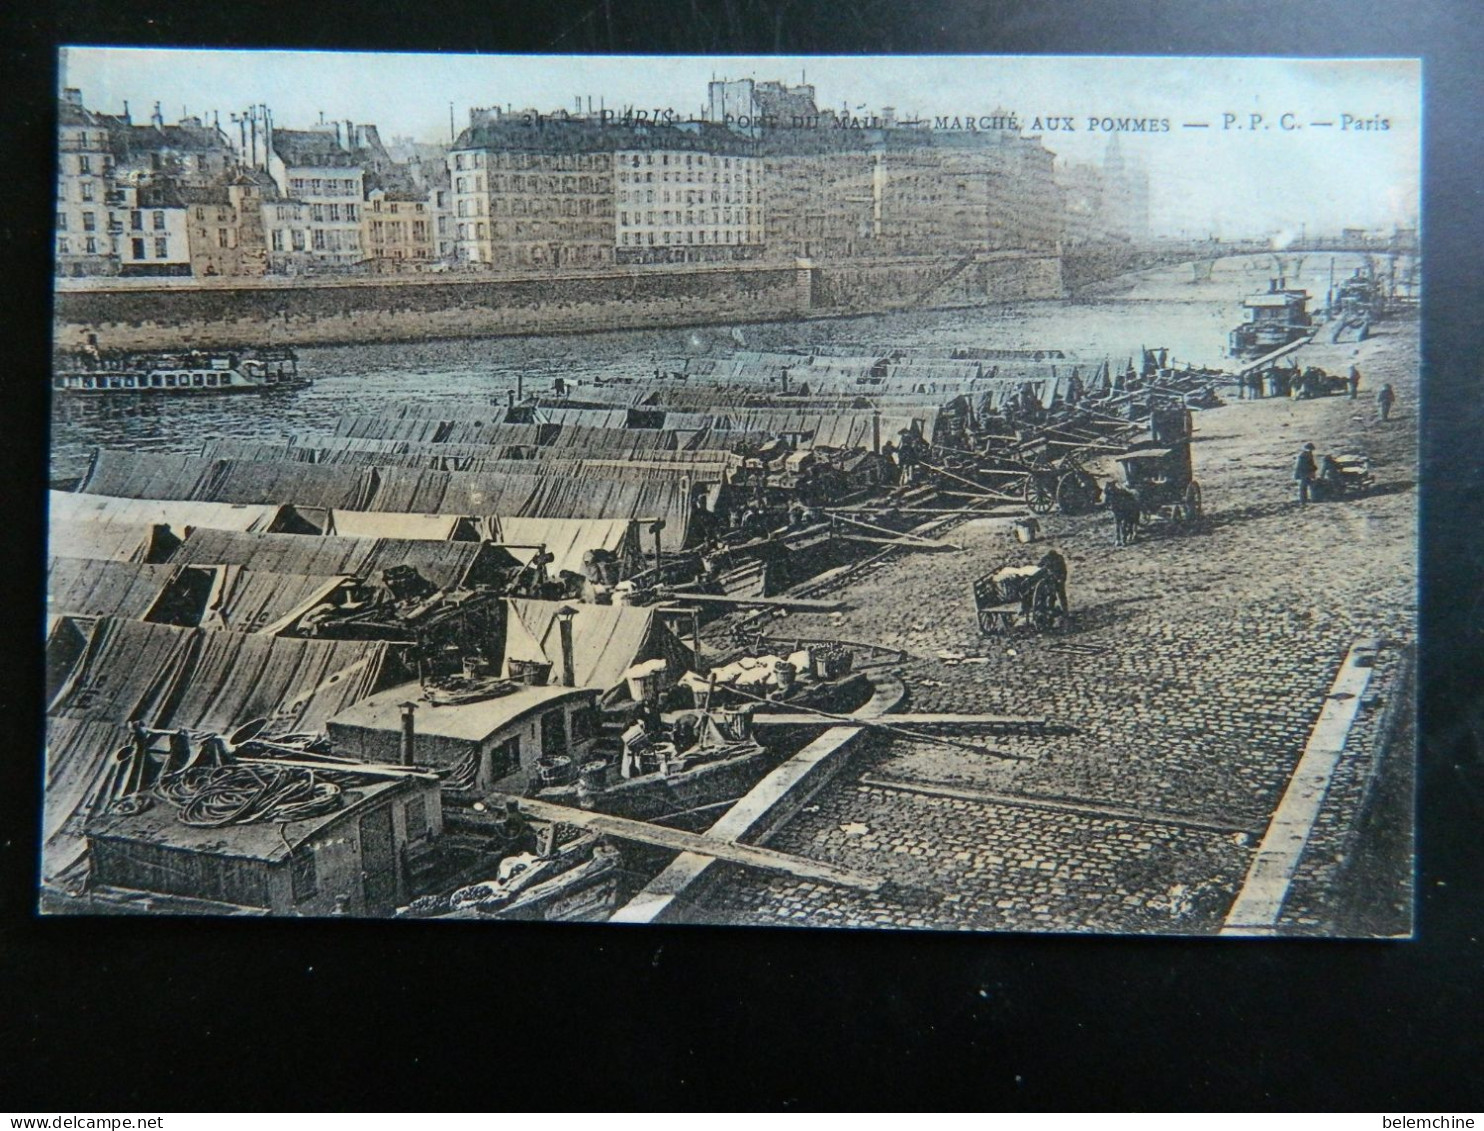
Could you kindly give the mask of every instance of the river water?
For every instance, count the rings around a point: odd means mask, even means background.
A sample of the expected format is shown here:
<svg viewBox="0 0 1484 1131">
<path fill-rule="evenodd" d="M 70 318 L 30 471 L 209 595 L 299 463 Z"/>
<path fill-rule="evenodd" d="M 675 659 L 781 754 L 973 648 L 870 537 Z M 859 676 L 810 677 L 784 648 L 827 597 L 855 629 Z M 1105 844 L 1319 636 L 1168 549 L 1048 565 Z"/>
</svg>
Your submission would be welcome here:
<svg viewBox="0 0 1484 1131">
<path fill-rule="evenodd" d="M 1135 359 L 1143 346 L 1168 348 L 1179 363 L 1220 365 L 1229 329 L 1240 320 L 1240 298 L 1263 287 L 1271 265 L 1256 257 L 1218 261 L 1211 279 L 1196 280 L 1189 265 L 1146 272 L 1099 286 L 1101 297 L 1091 301 L 1043 301 L 969 310 L 940 310 L 799 321 L 683 329 L 300 348 L 300 371 L 315 378 L 314 387 L 294 393 L 172 399 L 159 397 L 58 398 L 53 410 L 52 475 L 60 480 L 82 474 L 93 446 L 180 453 L 196 452 L 205 441 L 227 437 L 281 442 L 296 434 L 329 431 L 339 415 L 387 413 L 411 404 L 430 409 L 446 403 L 452 416 L 472 403 L 501 402 L 523 375 L 527 392 L 549 389 L 557 376 L 579 384 L 599 376 L 644 378 L 661 359 L 746 349 L 771 350 L 814 347 L 865 355 L 893 348 L 1058 348 L 1088 362 Z M 1317 258 L 1299 282 L 1322 300 L 1328 276 L 1328 256 L 1320 265 Z"/>
</svg>

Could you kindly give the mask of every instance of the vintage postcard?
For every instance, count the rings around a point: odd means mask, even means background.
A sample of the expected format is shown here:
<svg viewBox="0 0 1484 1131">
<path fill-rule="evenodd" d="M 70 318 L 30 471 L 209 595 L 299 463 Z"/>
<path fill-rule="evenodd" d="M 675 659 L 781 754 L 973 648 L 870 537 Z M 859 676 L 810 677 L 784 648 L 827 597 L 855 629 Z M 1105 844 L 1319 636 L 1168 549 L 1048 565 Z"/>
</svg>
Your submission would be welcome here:
<svg viewBox="0 0 1484 1131">
<path fill-rule="evenodd" d="M 336 916 L 1250 936 L 1408 937 L 1412 929 L 1421 69 L 1417 60 L 1024 57 L 584 58 L 81 48 L 64 50 L 59 84 L 42 911 L 53 914 Z"/>
</svg>

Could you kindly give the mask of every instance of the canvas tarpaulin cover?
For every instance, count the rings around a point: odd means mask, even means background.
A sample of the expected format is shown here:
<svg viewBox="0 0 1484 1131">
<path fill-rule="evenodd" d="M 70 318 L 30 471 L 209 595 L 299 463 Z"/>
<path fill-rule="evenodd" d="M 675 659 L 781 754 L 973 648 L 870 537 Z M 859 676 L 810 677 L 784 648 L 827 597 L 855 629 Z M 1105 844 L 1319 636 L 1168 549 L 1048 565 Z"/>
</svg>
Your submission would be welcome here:
<svg viewBox="0 0 1484 1131">
<path fill-rule="evenodd" d="M 467 520 L 458 515 L 423 514 L 377 511 L 342 511 L 330 511 L 326 534 L 352 538 L 389 538 L 413 540 L 446 541 L 453 540 Z"/>
<path fill-rule="evenodd" d="M 218 470 L 218 462 L 194 456 L 102 449 L 93 453 L 88 471 L 78 485 L 78 492 L 129 498 L 180 500 L 206 498 L 210 483 Z"/>
<path fill-rule="evenodd" d="M 237 504 L 181 499 L 170 500 L 125 498 L 87 493 L 51 491 L 48 496 L 52 520 L 169 525 L 174 533 L 182 537 L 191 529 L 200 527 L 244 531 L 270 529 L 280 508 L 275 504 Z"/>
<path fill-rule="evenodd" d="M 175 567 L 108 560 L 95 561 L 73 558 L 53 558 L 48 569 L 47 588 L 48 613 L 87 617 L 111 617 L 141 619 L 153 608 L 163 588 L 175 571 Z"/>
<path fill-rule="evenodd" d="M 639 534 L 635 522 L 627 519 L 555 519 L 508 517 L 489 517 L 488 533 L 491 540 L 500 543 L 524 565 L 537 551 L 510 548 L 544 546 L 554 559 L 547 567 L 549 576 L 558 576 L 564 571 L 586 575 L 583 556 L 591 550 L 607 550 L 620 559 L 640 552 Z"/>
<path fill-rule="evenodd" d="M 53 517 L 48 527 L 48 550 L 53 557 L 130 562 L 146 562 L 156 545 L 156 527 L 146 523 L 72 521 Z"/>
<path fill-rule="evenodd" d="M 576 606 L 572 624 L 575 680 L 577 685 L 611 690 L 623 685 L 625 671 L 640 661 L 657 658 L 674 659 L 677 672 L 687 667 L 689 653 L 669 632 L 656 622 L 654 609 L 619 605 L 585 605 Z M 562 668 L 560 629 L 557 615 L 562 603 L 509 598 L 510 624 L 520 623 L 519 641 L 534 640 L 542 648 L 542 657 L 514 657 L 519 658 L 543 658 L 553 663 L 551 681 L 560 680 Z"/>
<path fill-rule="evenodd" d="M 344 577 L 278 574 L 248 570 L 238 566 L 221 566 L 216 569 L 217 574 L 200 626 L 206 628 L 220 627 L 229 631 L 272 634 L 281 631 L 291 622 L 325 601 L 346 582 Z"/>
<path fill-rule="evenodd" d="M 307 576 L 353 575 L 376 583 L 383 570 L 407 564 L 440 589 L 462 586 L 474 571 L 484 568 L 501 568 L 512 562 L 506 553 L 480 543 L 400 539 L 374 539 L 288 534 L 248 534 L 233 532 L 198 530 L 185 540 L 171 559 L 174 564 L 213 565 L 242 565 L 256 571 Z"/>
<path fill-rule="evenodd" d="M 252 719 L 267 718 L 269 733 L 323 732 L 325 719 L 376 690 L 392 646 L 384 642 L 305 640 L 185 628 L 106 618 L 96 623 L 86 650 L 53 701 L 48 715 L 75 720 L 138 721 L 161 730 L 178 728 L 228 733 Z"/>
</svg>

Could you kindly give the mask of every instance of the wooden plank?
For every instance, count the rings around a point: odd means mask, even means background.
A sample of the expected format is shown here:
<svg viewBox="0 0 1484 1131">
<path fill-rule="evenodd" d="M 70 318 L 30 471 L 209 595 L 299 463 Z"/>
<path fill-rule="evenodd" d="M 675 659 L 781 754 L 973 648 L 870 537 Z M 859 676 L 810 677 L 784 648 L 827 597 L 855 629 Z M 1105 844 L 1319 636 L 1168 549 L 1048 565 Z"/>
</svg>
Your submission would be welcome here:
<svg viewBox="0 0 1484 1131">
<path fill-rule="evenodd" d="M 843 534 L 836 536 L 841 540 L 865 544 L 889 546 L 932 552 L 939 552 L 947 550 L 959 550 L 959 547 L 940 542 L 936 543 L 900 538 L 884 538 L 853 534 Z"/>
<path fill-rule="evenodd" d="M 801 878 L 869 892 L 877 892 L 884 882 L 883 878 L 761 847 L 683 831 L 649 823 L 522 797 L 516 800 L 522 812 L 535 819 L 566 823 L 606 835 L 681 852 L 693 853 L 748 867 L 789 874 Z"/>
<path fill-rule="evenodd" d="M 825 612 L 841 611 L 847 607 L 844 601 L 786 597 L 744 597 L 675 591 L 670 594 L 669 600 L 728 605 L 776 607 L 802 611 Z"/>
<path fill-rule="evenodd" d="M 1241 376 L 1262 367 L 1311 343 L 1318 332 L 1317 328 L 1308 335 L 1286 344 L 1239 367 L 1236 371 L 1237 376 Z"/>
<path fill-rule="evenodd" d="M 983 507 L 936 508 L 930 507 L 916 507 L 893 509 L 885 512 L 880 508 L 868 509 L 858 513 L 870 513 L 900 515 L 922 515 L 1000 517 L 1010 518 L 1026 516 L 1031 513 L 1025 506 L 1006 503 L 1005 506 L 1014 509 L 1006 510 L 999 510 Z"/>
<path fill-rule="evenodd" d="M 831 516 L 839 521 L 877 533 L 887 535 L 893 543 L 914 544 L 936 549 L 944 548 L 961 550 L 961 547 L 935 539 L 910 533 L 898 532 L 858 518 L 851 517 L 843 513 L 835 512 Z M 852 537 L 846 534 L 839 537 Z"/>
<path fill-rule="evenodd" d="M 879 722 L 889 724 L 899 723 L 914 726 L 990 726 L 1044 728 L 1047 721 L 1043 716 L 1020 716 L 975 714 L 901 713 L 882 716 Z M 751 717 L 754 725 L 801 725 L 812 724 L 829 725 L 834 720 L 816 715 L 784 712 L 758 712 Z"/>
</svg>

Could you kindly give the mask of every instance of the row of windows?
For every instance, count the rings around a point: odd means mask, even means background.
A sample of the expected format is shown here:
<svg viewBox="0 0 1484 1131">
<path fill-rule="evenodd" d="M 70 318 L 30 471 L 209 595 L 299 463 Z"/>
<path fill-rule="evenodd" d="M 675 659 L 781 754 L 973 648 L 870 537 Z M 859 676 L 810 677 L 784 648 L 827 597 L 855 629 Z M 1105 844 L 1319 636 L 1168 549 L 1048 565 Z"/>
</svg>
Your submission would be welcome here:
<svg viewBox="0 0 1484 1131">
<path fill-rule="evenodd" d="M 135 238 L 130 241 L 131 260 L 141 261 L 149 258 L 148 251 L 151 245 L 145 238 Z M 78 253 L 90 255 L 109 254 L 101 250 L 96 237 L 86 237 L 80 246 Z M 169 246 L 167 238 L 155 238 L 152 242 L 154 258 L 161 259 L 169 258 Z M 68 237 L 59 237 L 57 241 L 57 254 L 62 255 L 73 254 L 73 243 Z"/>
<path fill-rule="evenodd" d="M 357 204 L 351 203 L 341 204 L 337 203 L 323 204 L 310 204 L 310 219 L 315 222 L 359 222 L 359 208 Z"/>
<path fill-rule="evenodd" d="M 488 178 L 489 191 L 497 193 L 508 192 L 581 193 L 605 192 L 607 187 L 602 180 L 589 177 L 518 175 L 505 176 L 496 174 Z M 455 193 L 481 193 L 485 191 L 486 179 L 479 174 L 472 177 L 455 177 Z"/>
<path fill-rule="evenodd" d="M 231 382 L 230 374 L 211 371 L 185 373 L 160 373 L 133 375 L 82 375 L 81 388 L 88 389 L 178 388 L 228 386 Z M 57 388 L 64 388 L 64 380 L 58 377 L 54 383 Z"/>
<path fill-rule="evenodd" d="M 497 198 L 489 200 L 488 215 L 544 216 L 589 216 L 595 213 L 594 203 L 591 199 L 569 200 L 536 199 L 530 200 L 519 198 L 507 201 Z M 455 213 L 461 218 L 486 215 L 483 199 L 476 198 L 472 200 L 458 200 Z M 599 215 L 607 211 L 601 207 L 596 210 Z"/>
<path fill-rule="evenodd" d="M 618 158 L 620 165 L 626 164 L 634 168 L 644 165 L 674 166 L 679 167 L 682 163 L 682 154 L 660 153 L 645 152 L 647 153 L 619 153 Z M 754 162 L 744 158 L 720 157 L 688 153 L 683 155 L 685 167 L 702 167 L 709 166 L 729 170 L 733 168 L 751 170 Z M 659 162 L 654 159 L 659 156 Z"/>
<path fill-rule="evenodd" d="M 657 241 L 664 245 L 695 244 L 708 245 L 756 243 L 761 241 L 761 234 L 755 230 L 750 233 L 751 239 L 745 239 L 743 231 L 734 231 L 730 230 L 721 231 L 711 230 L 709 241 L 705 230 L 698 231 L 689 230 L 684 232 L 621 232 L 619 241 L 622 246 L 655 246 Z"/>
<path fill-rule="evenodd" d="M 619 212 L 619 226 L 652 225 L 658 223 L 666 225 L 682 223 L 682 214 L 686 224 L 707 224 L 705 210 L 664 210 L 660 212 Z M 755 222 L 753 209 L 727 209 L 712 209 L 710 223 L 714 225 L 723 223 L 752 226 Z"/>
<path fill-rule="evenodd" d="M 470 152 L 459 152 L 454 155 L 454 165 L 456 172 L 468 169 L 499 168 L 573 170 L 607 171 L 610 167 L 610 157 L 606 154 L 590 154 L 550 155 L 523 153 L 488 152 L 478 150 Z"/>
<path fill-rule="evenodd" d="M 77 174 L 83 176 L 89 176 L 100 170 L 106 176 L 114 170 L 114 161 L 111 155 L 105 154 L 99 155 L 101 159 L 95 162 L 93 155 L 83 154 L 75 158 L 75 165 Z"/>
<path fill-rule="evenodd" d="M 97 214 L 91 211 L 85 211 L 81 213 L 82 230 L 90 232 L 98 229 Z M 155 210 L 151 215 L 152 228 L 156 231 L 166 231 L 165 212 Z M 130 228 L 135 231 L 144 231 L 143 215 L 141 211 L 136 210 L 130 212 Z M 68 213 L 59 211 L 56 215 L 57 231 L 68 231 Z"/>
<path fill-rule="evenodd" d="M 658 178 L 661 183 L 673 183 L 742 185 L 753 183 L 754 179 L 761 181 L 761 176 L 754 177 L 751 169 L 745 172 L 729 173 L 721 172 L 713 168 L 708 175 L 704 170 L 689 170 L 661 171 Z M 620 183 L 654 183 L 656 179 L 654 171 L 630 172 L 620 170 L 617 179 Z"/>
<path fill-rule="evenodd" d="M 143 238 L 133 238 L 130 242 L 132 260 L 141 261 L 147 259 L 147 241 Z M 158 259 L 164 259 L 169 257 L 169 247 L 167 238 L 154 238 L 152 244 L 154 257 Z"/>
<path fill-rule="evenodd" d="M 611 228 L 605 222 L 591 222 L 572 225 L 536 220 L 528 222 L 505 222 L 462 224 L 457 225 L 456 237 L 460 240 L 485 240 L 491 234 L 495 239 L 512 238 L 550 239 L 565 243 L 586 239 L 606 243 L 611 239 Z"/>
<path fill-rule="evenodd" d="M 708 201 L 713 204 L 726 203 L 742 203 L 751 204 L 755 202 L 755 195 L 751 190 L 736 193 L 711 190 Z M 619 203 L 625 203 L 631 200 L 635 203 L 655 203 L 655 189 L 637 190 L 620 190 L 617 195 Z M 674 203 L 703 204 L 708 202 L 705 190 L 685 190 L 683 196 L 680 190 L 676 190 L 673 197 Z M 672 203 L 672 193 L 668 190 L 661 190 L 662 203 Z"/>
<path fill-rule="evenodd" d="M 378 221 L 371 222 L 371 239 L 373 243 L 398 243 L 406 240 L 409 225 L 401 221 Z M 426 242 L 430 236 L 427 221 L 414 221 L 410 223 L 411 239 L 416 242 Z"/>
<path fill-rule="evenodd" d="M 316 251 L 338 252 L 360 250 L 359 234 L 353 230 L 313 229 L 308 233 L 308 247 Z M 306 251 L 306 233 L 301 229 L 290 229 L 274 228 L 270 233 L 270 249 L 275 252 L 282 252 L 286 250 Z M 288 249 L 285 245 L 285 231 L 289 232 Z"/>
<path fill-rule="evenodd" d="M 342 196 L 361 197 L 358 178 L 291 178 L 290 183 L 292 193 L 297 196 L 307 195 L 316 196 Z"/>
</svg>

